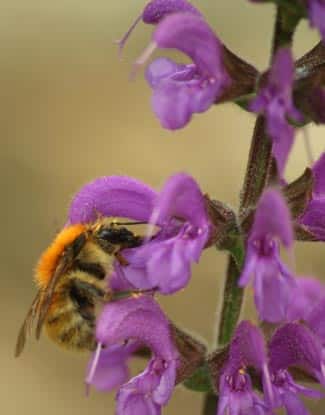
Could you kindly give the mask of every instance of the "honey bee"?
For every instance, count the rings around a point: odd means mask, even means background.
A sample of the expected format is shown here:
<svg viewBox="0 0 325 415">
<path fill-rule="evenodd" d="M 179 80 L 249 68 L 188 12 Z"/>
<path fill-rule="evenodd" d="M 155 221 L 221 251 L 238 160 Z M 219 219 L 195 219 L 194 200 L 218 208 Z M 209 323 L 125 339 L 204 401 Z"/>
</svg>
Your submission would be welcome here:
<svg viewBox="0 0 325 415">
<path fill-rule="evenodd" d="M 121 264 L 126 265 L 126 262 L 120 252 L 123 248 L 131 248 L 141 245 L 143 239 L 124 227 L 108 218 L 100 218 L 93 223 L 89 224 L 77 224 L 65 227 L 56 237 L 53 242 L 41 257 L 36 267 L 35 280 L 38 286 L 38 291 L 19 332 L 15 352 L 16 357 L 20 355 L 24 348 L 27 335 L 30 331 L 34 322 L 36 323 L 35 333 L 38 340 L 44 325 L 49 337 L 59 345 L 72 350 L 94 350 L 96 344 L 94 335 L 96 306 L 110 298 L 105 277 L 109 274 L 114 257 L 118 259 Z M 129 224 L 140 224 L 140 222 L 128 223 Z"/>
</svg>

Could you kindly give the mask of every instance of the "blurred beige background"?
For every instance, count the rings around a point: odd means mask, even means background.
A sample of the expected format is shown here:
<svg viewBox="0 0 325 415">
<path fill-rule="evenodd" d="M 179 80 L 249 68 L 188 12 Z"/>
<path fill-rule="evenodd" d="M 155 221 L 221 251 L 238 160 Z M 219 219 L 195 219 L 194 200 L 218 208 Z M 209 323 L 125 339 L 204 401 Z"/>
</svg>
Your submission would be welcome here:
<svg viewBox="0 0 325 415">
<path fill-rule="evenodd" d="M 1 202 L 2 235 L 0 252 L 2 268 L 1 289 L 2 326 L 1 345 L 1 414 L 12 415 L 21 413 L 37 415 L 114 414 L 113 396 L 94 392 L 88 399 L 84 396 L 83 377 L 87 356 L 80 356 L 61 351 L 44 337 L 38 344 L 31 340 L 20 360 L 13 360 L 13 349 L 18 328 L 34 295 L 32 277 L 35 261 L 65 220 L 66 210 L 72 195 L 85 183 L 100 175 L 125 174 L 137 177 L 158 188 L 168 176 L 177 171 L 187 171 L 196 177 L 204 191 L 237 207 L 254 118 L 232 105 L 212 108 L 208 113 L 197 116 L 186 129 L 172 133 L 161 129 L 150 108 L 150 91 L 140 74 L 136 82 L 130 83 L 128 77 L 132 62 L 146 45 L 150 37 L 151 27 L 140 25 L 127 45 L 123 59 L 119 61 L 113 41 L 121 36 L 145 4 L 145 0 L 56 0 L 0 0 L 0 72 Z M 272 20 L 272 7 L 254 5 L 245 0 L 193 0 L 229 47 L 260 68 L 267 64 Z M 211 341 L 219 294 L 223 283 L 225 255 L 211 250 L 203 255 L 202 262 L 194 268 L 191 284 L 185 291 L 168 298 L 162 298 L 161 302 L 171 318 Z M 324 246 L 305 245 L 296 249 L 297 269 L 300 274 L 311 274 L 325 278 Z M 164 414 L 173 415 L 184 413 L 191 415 L 200 414 L 201 396 L 178 388 Z M 288 177 L 293 178 L 303 170 L 307 162 L 301 136 L 298 137 L 288 168 Z M 307 25 L 302 23 L 297 36 L 296 56 L 302 54 L 318 40 L 317 33 L 307 30 Z M 315 156 L 324 150 L 324 128 L 310 128 L 310 134 Z M 311 405 L 313 414 L 323 414 L 321 403 Z"/>
</svg>

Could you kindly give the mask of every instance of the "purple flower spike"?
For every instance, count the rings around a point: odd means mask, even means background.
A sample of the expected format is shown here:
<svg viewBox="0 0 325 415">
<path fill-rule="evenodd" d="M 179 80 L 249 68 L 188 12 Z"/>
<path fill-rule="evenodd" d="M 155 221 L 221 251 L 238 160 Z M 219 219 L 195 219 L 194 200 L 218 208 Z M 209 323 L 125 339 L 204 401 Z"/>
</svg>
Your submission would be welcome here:
<svg viewBox="0 0 325 415">
<path fill-rule="evenodd" d="M 110 176 L 99 178 L 84 186 L 74 197 L 70 206 L 68 218 L 72 224 L 79 223 L 88 223 L 94 221 L 100 215 L 109 217 L 114 216 L 130 218 L 141 221 L 148 221 L 151 215 L 157 194 L 153 189 L 141 182 L 126 176 Z"/>
<path fill-rule="evenodd" d="M 144 372 L 132 379 L 121 387 L 117 396 L 117 415 L 141 414 L 156 415 L 160 414 L 161 406 L 166 405 L 170 398 L 175 385 L 176 373 L 178 362 L 178 354 L 171 337 L 168 321 L 158 305 L 151 297 L 139 296 L 140 297 L 118 301 L 105 306 L 97 322 L 96 337 L 100 345 L 111 347 L 115 345 L 128 344 L 129 341 L 134 341 L 147 346 L 151 349 L 153 355 L 147 368 Z M 91 370 L 91 375 L 96 376 L 101 356 Z"/>
<path fill-rule="evenodd" d="M 135 67 L 144 64 L 156 48 L 176 49 L 186 54 L 192 59 L 193 63 L 186 65 L 176 63 L 168 59 L 159 58 L 150 64 L 146 72 L 146 78 L 153 91 L 152 105 L 155 112 L 164 128 L 174 130 L 184 127 L 189 121 L 194 113 L 200 113 L 206 111 L 221 95 L 224 90 L 230 83 L 230 79 L 223 65 L 222 44 L 208 25 L 202 18 L 192 13 L 175 13 L 163 19 L 154 32 L 152 42 L 136 62 Z"/>
<path fill-rule="evenodd" d="M 292 366 L 294 366 L 302 368 L 317 378 L 324 384 L 324 373 L 322 351 L 322 347 L 316 336 L 305 326 L 294 323 L 290 323 L 283 326 L 275 332 L 269 345 L 269 353 L 272 388 L 272 396 L 266 395 L 267 400 L 272 408 L 276 408 L 285 407 L 288 415 L 298 415 L 296 414 L 308 415 L 308 412 L 298 396 L 301 394 L 313 398 L 321 398 L 323 395 L 317 391 L 296 384 L 287 369 Z"/>
<path fill-rule="evenodd" d="M 314 179 L 314 183 L 313 194 L 311 199 L 303 215 L 299 220 L 302 225 L 306 226 L 308 230 L 314 234 L 319 240 L 325 241 L 325 153 L 323 153 L 319 159 L 314 165 L 312 169 Z"/>
<path fill-rule="evenodd" d="M 323 0 L 307 0 L 308 2 L 308 10 L 310 22 L 311 26 L 317 27 L 323 39 L 324 42 L 325 40 L 325 1 Z"/>
<path fill-rule="evenodd" d="M 142 18 L 143 22 L 147 24 L 157 25 L 164 17 L 173 13 L 180 12 L 189 12 L 194 14 L 200 16 L 201 14 L 193 5 L 186 0 L 151 0 L 145 7 L 142 13 L 135 20 L 122 38 L 122 39 L 118 41 L 120 52 L 122 51 L 128 39 Z"/>
<path fill-rule="evenodd" d="M 247 367 L 254 368 L 267 379 L 269 378 L 266 360 L 266 354 L 264 340 L 260 332 L 257 328 L 247 321 L 243 321 L 236 330 L 230 346 L 228 361 L 222 370 L 219 388 L 219 403 L 217 415 L 231 414 L 238 415 L 250 414 L 257 415 L 270 414 L 268 407 L 264 402 L 253 390 L 252 383 L 249 375 L 246 370 Z"/>
<path fill-rule="evenodd" d="M 282 48 L 277 52 L 272 66 L 268 75 L 267 84 L 261 88 L 257 96 L 251 103 L 250 108 L 253 112 L 262 113 L 266 116 L 267 124 L 267 131 L 272 141 L 273 147 L 273 154 L 277 162 L 279 173 L 282 177 L 288 156 L 292 146 L 294 137 L 294 129 L 287 122 L 288 117 L 298 122 L 302 120 L 302 116 L 294 106 L 292 99 L 292 86 L 294 78 L 294 64 L 290 50 L 286 48 Z"/>
<path fill-rule="evenodd" d="M 287 307 L 289 303 L 291 291 L 295 286 L 295 279 L 286 266 L 282 263 L 279 253 L 279 241 L 289 250 L 293 243 L 293 232 L 290 217 L 290 213 L 284 199 L 278 191 L 272 189 L 266 191 L 262 196 L 258 204 L 255 214 L 254 223 L 247 243 L 246 258 L 244 267 L 239 282 L 240 287 L 246 286 L 249 282 L 251 275 L 254 275 L 255 303 L 261 320 L 268 321 L 273 323 L 285 320 Z"/>
<path fill-rule="evenodd" d="M 202 251 L 209 238 L 211 225 L 206 211 L 204 196 L 194 179 L 188 175 L 182 173 L 173 176 L 167 181 L 156 202 L 150 222 L 152 226 L 160 224 L 161 230 L 156 236 L 138 248 L 126 250 L 123 253 L 130 265 L 123 269 L 125 276 L 130 283 L 138 288 L 145 289 L 155 288 L 164 294 L 170 294 L 182 288 L 188 283 L 191 272 L 191 262 L 199 260 Z"/>
</svg>

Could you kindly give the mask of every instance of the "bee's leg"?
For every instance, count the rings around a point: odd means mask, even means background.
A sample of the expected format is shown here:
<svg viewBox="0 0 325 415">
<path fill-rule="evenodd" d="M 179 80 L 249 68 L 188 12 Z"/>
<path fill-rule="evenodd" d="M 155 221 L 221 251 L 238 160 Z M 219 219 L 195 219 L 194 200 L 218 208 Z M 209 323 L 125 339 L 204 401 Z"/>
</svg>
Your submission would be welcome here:
<svg viewBox="0 0 325 415">
<path fill-rule="evenodd" d="M 112 293 L 110 290 L 106 291 L 101 289 L 86 282 L 78 279 L 74 279 L 72 284 L 77 292 L 80 297 L 86 297 L 87 300 L 92 302 L 92 304 L 95 302 L 108 302 L 110 301 L 112 297 Z"/>
<path fill-rule="evenodd" d="M 114 254 L 115 256 L 115 257 L 120 264 L 120 265 L 125 266 L 129 265 L 128 261 L 124 258 L 120 251 L 118 251 Z"/>
</svg>

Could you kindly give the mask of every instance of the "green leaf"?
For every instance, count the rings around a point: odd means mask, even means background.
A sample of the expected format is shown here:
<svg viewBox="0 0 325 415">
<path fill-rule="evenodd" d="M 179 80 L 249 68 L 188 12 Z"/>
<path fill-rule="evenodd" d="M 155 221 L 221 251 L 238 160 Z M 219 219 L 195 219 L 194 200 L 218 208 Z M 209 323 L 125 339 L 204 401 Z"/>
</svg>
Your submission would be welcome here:
<svg viewBox="0 0 325 415">
<path fill-rule="evenodd" d="M 208 369 L 206 365 L 199 367 L 190 378 L 186 379 L 183 383 L 184 386 L 189 389 L 198 392 L 212 392 L 213 390 L 211 383 L 211 382 Z"/>
</svg>

